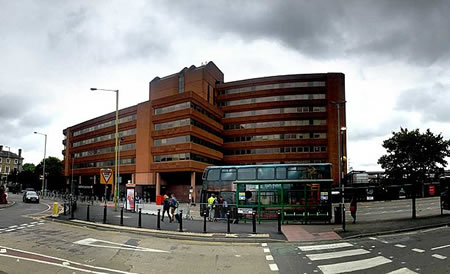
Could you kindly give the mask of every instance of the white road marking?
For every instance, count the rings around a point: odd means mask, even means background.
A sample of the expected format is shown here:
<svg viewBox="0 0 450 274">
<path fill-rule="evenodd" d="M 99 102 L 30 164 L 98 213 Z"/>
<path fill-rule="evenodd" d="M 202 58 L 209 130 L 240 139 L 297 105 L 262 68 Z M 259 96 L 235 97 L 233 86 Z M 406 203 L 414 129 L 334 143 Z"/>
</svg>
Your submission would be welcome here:
<svg viewBox="0 0 450 274">
<path fill-rule="evenodd" d="M 46 223 L 41 222 L 39 223 L 36 224 L 38 225 L 42 225 Z"/>
<path fill-rule="evenodd" d="M 31 224 L 37 224 L 39 222 L 34 221 L 36 222 L 31 222 Z"/>
<path fill-rule="evenodd" d="M 312 251 L 319 250 L 334 249 L 353 246 L 352 244 L 343 242 L 345 243 L 326 244 L 320 245 L 301 246 L 297 247 L 302 251 Z"/>
<path fill-rule="evenodd" d="M 264 249 L 264 253 L 270 253 L 270 249 L 268 248 L 264 248 L 263 251 Z"/>
<path fill-rule="evenodd" d="M 272 255 L 267 255 L 266 258 L 267 261 L 273 261 L 274 260 Z"/>
<path fill-rule="evenodd" d="M 436 250 L 444 248 L 450 247 L 450 245 L 446 245 L 442 246 L 431 248 L 431 250 Z"/>
<path fill-rule="evenodd" d="M 267 243 L 262 243 L 261 246 L 263 247 L 267 247 Z"/>
<path fill-rule="evenodd" d="M 419 253 L 422 253 L 426 251 L 424 250 L 415 248 L 411 250 L 417 252 Z"/>
<path fill-rule="evenodd" d="M 368 251 L 363 249 L 355 249 L 351 250 L 341 251 L 325 253 L 317 254 L 306 255 L 311 261 L 332 259 L 344 257 L 359 255 L 367 254 L 371 252 Z"/>
<path fill-rule="evenodd" d="M 15 229 L 9 229 L 7 230 L 4 231 L 7 232 L 15 231 Z"/>
<path fill-rule="evenodd" d="M 171 253 L 168 251 L 166 251 L 154 249 L 135 246 L 124 244 L 117 243 L 101 240 L 99 240 L 91 238 L 88 238 L 74 242 L 76 244 L 89 246 L 94 247 L 110 248 L 115 249 L 129 250 L 138 251 L 154 252 L 163 253 Z M 99 244 L 93 244 L 95 243 L 101 243 Z"/>
<path fill-rule="evenodd" d="M 17 229 L 25 229 L 27 227 L 20 226 L 22 227 L 18 227 Z"/>
<path fill-rule="evenodd" d="M 401 248 L 405 248 L 406 246 L 401 244 L 397 244 L 394 246 Z"/>
<path fill-rule="evenodd" d="M 375 237 L 369 237 L 370 240 L 377 240 L 377 238 Z"/>
<path fill-rule="evenodd" d="M 34 227 L 36 225 L 28 225 L 28 227 Z"/>
<path fill-rule="evenodd" d="M 0 249 L 0 253 L 6 253 L 7 252 L 6 249 Z"/>
<path fill-rule="evenodd" d="M 448 257 L 438 254 L 433 254 L 432 257 L 443 260 L 447 258 Z"/>
<path fill-rule="evenodd" d="M 417 274 L 417 272 L 415 272 L 411 270 L 410 270 L 407 268 L 403 268 L 387 273 L 390 274 Z"/>
<path fill-rule="evenodd" d="M 15 228 L 19 226 L 16 225 L 12 225 L 14 226 L 9 226 L 9 228 Z"/>
<path fill-rule="evenodd" d="M 332 274 L 343 273 L 360 270 L 372 268 L 381 265 L 392 262 L 393 261 L 382 256 L 378 256 L 373 258 L 347 262 L 325 265 L 321 265 L 317 267 L 325 274 Z"/>
<path fill-rule="evenodd" d="M 21 224 L 21 226 L 27 226 L 29 224 Z"/>
<path fill-rule="evenodd" d="M 277 264 L 269 264 L 270 270 L 273 271 L 279 271 L 279 268 L 278 270 Z"/>
<path fill-rule="evenodd" d="M 133 274 L 135 273 L 118 270 L 101 267 L 78 263 L 56 257 L 44 255 L 32 252 L 20 250 L 18 249 L 0 246 L 1 249 L 7 249 L 27 254 L 35 255 L 39 257 L 42 257 L 54 260 L 64 261 L 72 264 L 73 265 L 77 265 L 91 268 L 101 270 L 105 270 L 111 272 L 125 274 Z M 26 257 L 14 256 L 6 254 L 0 254 L 1 257 L 6 257 L 15 258 L 17 262 L 20 262 L 20 259 L 34 262 L 46 264 L 53 265 L 70 269 L 77 270 L 84 272 L 97 273 L 104 273 L 104 272 L 89 270 L 72 266 L 66 266 L 62 264 L 35 259 L 28 258 Z"/>
</svg>

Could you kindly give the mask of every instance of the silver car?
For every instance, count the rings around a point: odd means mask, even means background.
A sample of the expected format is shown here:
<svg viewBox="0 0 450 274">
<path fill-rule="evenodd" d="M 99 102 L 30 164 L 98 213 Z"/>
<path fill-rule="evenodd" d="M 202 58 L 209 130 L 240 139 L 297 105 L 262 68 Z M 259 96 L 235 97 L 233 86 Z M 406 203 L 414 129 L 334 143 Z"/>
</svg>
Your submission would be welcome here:
<svg viewBox="0 0 450 274">
<path fill-rule="evenodd" d="M 39 203 L 39 197 L 35 191 L 27 191 L 23 197 L 23 202 L 32 202 Z"/>
</svg>

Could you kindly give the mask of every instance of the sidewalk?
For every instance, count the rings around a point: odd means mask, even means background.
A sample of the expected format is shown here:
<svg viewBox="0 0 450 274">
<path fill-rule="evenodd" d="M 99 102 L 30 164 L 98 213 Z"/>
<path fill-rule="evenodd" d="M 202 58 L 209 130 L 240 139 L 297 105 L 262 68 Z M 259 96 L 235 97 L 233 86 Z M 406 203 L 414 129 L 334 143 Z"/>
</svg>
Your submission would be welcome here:
<svg viewBox="0 0 450 274">
<path fill-rule="evenodd" d="M 144 233 L 154 236 L 188 239 L 197 239 L 211 241 L 290 241 L 289 242 L 334 240 L 394 233 L 450 225 L 450 215 L 447 210 L 444 215 L 434 215 L 413 219 L 404 217 L 396 219 L 382 220 L 365 220 L 359 221 L 355 224 L 351 224 L 351 218 L 347 219 L 345 232 L 342 228 L 342 224 L 333 224 L 316 223 L 305 225 L 296 224 L 282 225 L 282 234 L 278 234 L 277 221 L 257 223 L 257 234 L 253 234 L 252 222 L 234 224 L 230 225 L 231 233 L 227 234 L 227 224 L 226 220 L 215 222 L 206 222 L 207 233 L 203 233 L 203 219 L 199 213 L 199 206 L 191 207 L 190 214 L 194 220 L 183 219 L 183 232 L 179 232 L 179 223 L 169 223 L 166 215 L 165 222 L 160 223 L 161 230 L 157 230 L 157 210 L 162 207 L 155 204 L 139 204 L 138 207 L 142 209 L 142 228 L 138 228 L 138 214 L 124 211 L 124 226 L 120 226 L 120 210 L 114 211 L 112 202 L 108 204 L 106 225 L 102 224 L 104 206 L 94 204 L 90 206 L 90 222 L 86 222 L 87 206 L 79 203 L 74 215 L 76 220 L 70 220 L 69 213 L 66 217 L 61 214 L 58 220 L 75 224 L 97 228 Z M 186 210 L 187 204 L 182 204 L 181 208 Z"/>
<path fill-rule="evenodd" d="M 2 209 L 10 207 L 14 205 L 15 203 L 14 201 L 8 200 L 8 203 L 6 204 L 0 204 L 0 209 Z"/>
</svg>

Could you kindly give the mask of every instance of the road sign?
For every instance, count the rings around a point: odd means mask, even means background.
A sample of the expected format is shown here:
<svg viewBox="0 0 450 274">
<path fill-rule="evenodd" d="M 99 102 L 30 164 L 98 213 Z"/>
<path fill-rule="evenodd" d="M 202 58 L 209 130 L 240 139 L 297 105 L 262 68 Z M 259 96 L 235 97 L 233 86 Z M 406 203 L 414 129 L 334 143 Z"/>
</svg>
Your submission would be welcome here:
<svg viewBox="0 0 450 274">
<path fill-rule="evenodd" d="M 103 184 L 113 184 L 113 182 L 114 182 L 112 169 L 101 169 L 100 172 L 100 183 Z"/>
<path fill-rule="evenodd" d="M 429 194 L 431 195 L 435 195 L 435 186 L 433 185 L 429 185 Z"/>
</svg>

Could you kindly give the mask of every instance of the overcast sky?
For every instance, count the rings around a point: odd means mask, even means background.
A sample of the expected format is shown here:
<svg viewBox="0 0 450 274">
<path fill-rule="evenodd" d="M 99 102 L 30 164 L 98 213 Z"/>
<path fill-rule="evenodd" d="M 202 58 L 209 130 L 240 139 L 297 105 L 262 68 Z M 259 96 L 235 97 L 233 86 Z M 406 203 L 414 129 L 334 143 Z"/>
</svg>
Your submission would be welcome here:
<svg viewBox="0 0 450 274">
<path fill-rule="evenodd" d="M 212 61 L 224 72 L 226 81 L 285 74 L 339 72 L 346 74 L 346 87 L 349 166 L 357 170 L 381 170 L 376 161 L 385 152 L 381 142 L 402 127 L 442 133 L 447 140 L 450 135 L 450 1 L 379 1 L 316 1 L 219 1 L 40 1 L 0 0 L 0 144 L 10 146 L 12 151 L 22 148 L 25 161 L 37 164 L 43 157 L 44 137 L 32 134 L 35 130 L 48 134 L 47 154 L 62 159 L 62 129 L 115 110 L 114 93 L 89 91 L 90 87 L 120 89 L 120 109 L 148 100 L 148 84 L 154 77 L 172 74 L 192 65 L 200 66 L 202 62 Z"/>
</svg>

